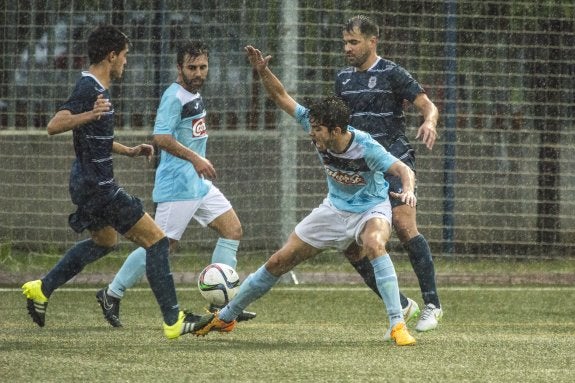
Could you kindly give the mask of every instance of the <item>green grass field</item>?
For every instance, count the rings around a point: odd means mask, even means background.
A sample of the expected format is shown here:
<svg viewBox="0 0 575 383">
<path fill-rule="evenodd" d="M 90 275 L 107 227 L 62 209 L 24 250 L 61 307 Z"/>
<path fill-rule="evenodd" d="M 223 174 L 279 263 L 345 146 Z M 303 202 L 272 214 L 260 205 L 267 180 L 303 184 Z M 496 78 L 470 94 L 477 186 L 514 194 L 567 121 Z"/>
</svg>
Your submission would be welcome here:
<svg viewBox="0 0 575 383">
<path fill-rule="evenodd" d="M 123 301 L 122 311 L 123 329 L 113 329 L 105 322 L 94 296 L 98 288 L 72 286 L 60 289 L 51 297 L 45 328 L 38 328 L 28 317 L 23 296 L 17 287 L 0 289 L 0 380 L 7 382 L 202 382 L 210 381 L 237 382 L 575 382 L 575 318 L 574 313 L 575 287 L 443 287 L 441 292 L 445 314 L 438 330 L 422 334 L 414 333 L 419 343 L 412 347 L 399 347 L 380 341 L 387 327 L 383 306 L 373 293 L 360 286 L 293 285 L 281 284 L 251 306 L 259 315 L 254 321 L 241 323 L 229 334 L 212 333 L 204 338 L 185 336 L 175 341 L 163 339 L 160 312 L 149 289 L 144 287 L 131 290 Z M 180 305 L 198 311 L 202 309 L 202 299 L 194 286 L 179 286 Z M 418 297 L 418 291 L 412 287 L 402 289 L 413 297 Z"/>
</svg>

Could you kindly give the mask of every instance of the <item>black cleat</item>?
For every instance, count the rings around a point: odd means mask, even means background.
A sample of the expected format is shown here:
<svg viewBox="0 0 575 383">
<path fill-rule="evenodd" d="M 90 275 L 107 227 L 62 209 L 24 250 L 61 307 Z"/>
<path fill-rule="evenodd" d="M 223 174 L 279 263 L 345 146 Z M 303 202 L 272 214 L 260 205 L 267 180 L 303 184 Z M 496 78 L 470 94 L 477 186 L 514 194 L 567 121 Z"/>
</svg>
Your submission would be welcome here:
<svg viewBox="0 0 575 383">
<path fill-rule="evenodd" d="M 103 288 L 96 293 L 96 297 L 102 309 L 104 317 L 112 327 L 122 327 L 119 316 L 120 299 L 111 296 L 106 293 L 107 288 Z"/>
</svg>

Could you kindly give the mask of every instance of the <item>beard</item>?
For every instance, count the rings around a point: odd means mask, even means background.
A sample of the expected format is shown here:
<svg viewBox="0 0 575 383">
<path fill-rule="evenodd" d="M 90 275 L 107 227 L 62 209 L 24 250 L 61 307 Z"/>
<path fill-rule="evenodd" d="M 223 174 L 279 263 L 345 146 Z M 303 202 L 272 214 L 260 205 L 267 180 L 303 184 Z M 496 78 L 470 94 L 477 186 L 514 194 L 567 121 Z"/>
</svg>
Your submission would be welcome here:
<svg viewBox="0 0 575 383">
<path fill-rule="evenodd" d="M 122 79 L 123 71 L 124 73 L 124 69 L 123 67 L 118 70 L 114 70 L 110 72 L 110 78 L 111 80 L 116 82 Z"/>
<path fill-rule="evenodd" d="M 354 67 L 360 67 L 366 62 L 369 57 L 369 52 L 364 52 L 357 55 L 346 55 L 346 59 L 349 65 L 353 66 Z"/>
<path fill-rule="evenodd" d="M 191 90 L 193 92 L 197 92 L 202 86 L 204 82 L 204 80 L 198 77 L 193 78 L 189 78 L 182 75 L 182 79 L 187 89 Z"/>
</svg>

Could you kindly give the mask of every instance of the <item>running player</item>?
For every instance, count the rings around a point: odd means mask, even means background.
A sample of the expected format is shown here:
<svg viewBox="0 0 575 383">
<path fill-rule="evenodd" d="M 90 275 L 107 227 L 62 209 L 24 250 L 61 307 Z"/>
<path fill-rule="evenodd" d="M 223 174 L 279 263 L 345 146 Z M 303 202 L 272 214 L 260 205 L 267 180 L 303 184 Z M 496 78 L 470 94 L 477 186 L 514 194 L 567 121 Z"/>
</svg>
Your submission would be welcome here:
<svg viewBox="0 0 575 383">
<path fill-rule="evenodd" d="M 178 242 L 192 218 L 204 227 L 210 227 L 220 235 L 213 252 L 211 262 L 227 264 L 235 269 L 237 262 L 236 255 L 242 235 L 242 226 L 231 204 L 217 187 L 209 179 L 216 179 L 216 172 L 211 162 L 205 157 L 208 134 L 206 123 L 206 109 L 200 91 L 207 77 L 209 68 L 209 50 L 205 42 L 189 40 L 179 45 L 176 57 L 177 79 L 164 92 L 157 113 L 154 129 L 154 142 L 161 150 L 161 158 L 156 173 L 153 195 L 153 200 L 157 205 L 155 217 L 156 222 L 169 238 L 171 252 L 175 251 Z M 119 311 L 120 302 L 126 290 L 131 287 L 146 273 L 146 250 L 140 247 L 130 254 L 108 287 L 97 292 L 96 297 L 102 309 L 105 318 L 113 327 L 122 327 Z M 257 314 L 250 312 L 245 312 L 240 315 L 239 320 L 248 320 L 254 318 Z M 210 310 L 217 310 L 213 305 Z"/>
<path fill-rule="evenodd" d="M 194 319 L 179 309 L 175 288 L 168 261 L 169 241 L 163 231 L 143 209 L 141 201 L 127 193 L 114 179 L 112 153 L 133 157 L 153 155 L 153 146 L 144 144 L 133 147 L 127 147 L 115 141 L 114 136 L 115 111 L 110 98 L 109 88 L 112 81 L 122 77 L 129 48 L 129 38 L 114 26 L 100 26 L 89 35 L 87 43 L 90 66 L 77 82 L 69 98 L 48 123 L 47 132 L 52 135 L 72 130 L 76 157 L 71 170 L 69 187 L 72 201 L 77 207 L 77 211 L 69 216 L 69 223 L 72 229 L 79 233 L 88 230 L 92 238 L 76 243 L 42 279 L 28 282 L 21 287 L 27 299 L 27 307 L 32 320 L 42 328 L 45 324 L 45 317 L 48 301 L 53 292 L 83 270 L 85 266 L 101 258 L 113 250 L 116 245 L 118 233 L 144 248 L 146 253 L 146 274 L 153 292 L 162 312 L 164 335 L 171 340 L 194 330 Z"/>
</svg>

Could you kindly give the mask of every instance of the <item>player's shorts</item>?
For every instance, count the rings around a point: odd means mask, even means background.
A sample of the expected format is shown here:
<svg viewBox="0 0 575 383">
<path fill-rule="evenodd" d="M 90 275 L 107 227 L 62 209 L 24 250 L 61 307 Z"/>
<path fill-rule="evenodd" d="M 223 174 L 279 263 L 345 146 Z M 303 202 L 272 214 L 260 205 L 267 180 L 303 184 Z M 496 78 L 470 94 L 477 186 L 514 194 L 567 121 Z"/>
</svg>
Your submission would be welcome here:
<svg viewBox="0 0 575 383">
<path fill-rule="evenodd" d="M 224 213 L 232 209 L 232 205 L 226 198 L 218 188 L 212 185 L 210 189 L 206 195 L 200 199 L 180 201 L 162 202 L 158 203 L 155 215 L 155 220 L 158 225 L 166 234 L 171 239 L 180 240 L 185 230 L 193 217 L 202 227 L 206 227 L 211 222 Z"/>
<path fill-rule="evenodd" d="M 415 151 L 407 141 L 403 138 L 398 138 L 389 148 L 389 152 L 391 153 L 409 167 L 415 174 Z M 386 174 L 385 179 L 389 185 L 389 191 L 392 192 L 401 193 L 403 184 L 402 186 L 401 178 L 393 175 Z M 400 199 L 390 198 L 392 208 L 405 204 Z M 417 182 L 415 182 L 414 189 L 414 193 L 417 197 Z"/>
<path fill-rule="evenodd" d="M 142 203 L 140 199 L 129 194 L 125 190 L 120 188 L 114 196 L 112 200 L 106 204 L 101 206 L 87 205 L 79 205 L 75 213 L 70 214 L 69 219 L 69 225 L 75 232 L 80 233 L 87 229 L 91 231 L 96 231 L 108 226 L 112 227 L 119 233 L 123 235 L 129 230 L 144 216 L 145 212 Z"/>
<path fill-rule="evenodd" d="M 334 248 L 340 250 L 346 250 L 350 244 L 355 241 L 361 246 L 360 236 L 367 221 L 373 218 L 380 218 L 386 220 L 390 226 L 392 214 L 389 199 L 362 213 L 345 212 L 334 207 L 327 197 L 321 205 L 316 208 L 297 225 L 296 224 L 295 233 L 301 240 L 318 249 L 323 249 Z"/>
</svg>

